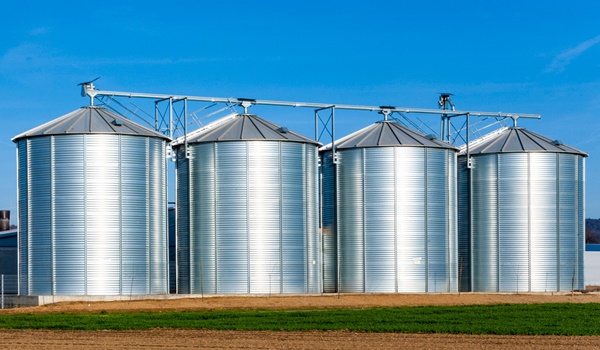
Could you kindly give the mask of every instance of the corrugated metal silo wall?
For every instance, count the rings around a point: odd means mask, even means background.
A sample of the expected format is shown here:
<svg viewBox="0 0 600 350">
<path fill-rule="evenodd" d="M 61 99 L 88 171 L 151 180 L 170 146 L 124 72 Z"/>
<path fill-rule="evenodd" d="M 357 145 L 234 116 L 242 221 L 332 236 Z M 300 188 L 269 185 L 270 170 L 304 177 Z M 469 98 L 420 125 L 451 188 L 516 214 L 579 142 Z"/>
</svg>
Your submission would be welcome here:
<svg viewBox="0 0 600 350">
<path fill-rule="evenodd" d="M 169 260 L 169 293 L 176 293 L 177 270 L 176 259 L 176 242 L 175 235 L 176 229 L 175 208 L 171 207 L 168 210 L 168 236 L 169 252 L 168 256 Z"/>
<path fill-rule="evenodd" d="M 339 288 L 341 292 L 454 292 L 458 290 L 457 269 L 456 187 L 456 154 L 454 150 L 416 147 L 378 147 L 340 150 L 337 168 L 338 184 L 337 188 L 339 260 Z"/>
<path fill-rule="evenodd" d="M 458 225 L 458 265 L 459 285 L 460 291 L 465 292 L 471 291 L 471 255 L 470 222 L 471 218 L 469 213 L 470 209 L 470 201 L 469 170 L 467 167 L 467 157 L 458 157 L 457 179 L 458 199 L 457 203 L 458 211 L 457 215 Z"/>
<path fill-rule="evenodd" d="M 474 292 L 535 292 L 568 291 L 574 289 L 584 289 L 583 266 L 584 242 L 584 158 L 578 155 L 555 153 L 502 153 L 473 156 L 472 189 L 472 286 Z"/>
<path fill-rule="evenodd" d="M 176 289 L 177 293 L 190 294 L 189 278 L 190 272 L 190 248 L 189 244 L 190 240 L 189 234 L 190 208 L 189 201 L 190 203 L 189 166 L 189 162 L 183 149 L 179 149 L 176 154 L 177 158 L 176 163 L 176 273 Z"/>
<path fill-rule="evenodd" d="M 178 228 L 179 292 L 196 294 L 295 293 L 321 293 L 321 245 L 318 228 L 317 145 L 292 142 L 260 141 L 203 142 L 189 145 L 191 159 L 185 159 L 183 148 L 178 149 Z"/>
<path fill-rule="evenodd" d="M 322 223 L 323 259 L 323 291 L 326 293 L 333 293 L 337 292 L 338 271 L 337 258 L 337 240 L 335 191 L 335 166 L 331 151 L 321 152 L 321 189 L 322 211 Z"/>
<path fill-rule="evenodd" d="M 127 294 L 161 294 L 167 292 L 167 245 L 165 140 L 124 135 L 62 135 L 24 139 L 18 141 L 19 217 L 21 295 L 104 295 Z"/>
<path fill-rule="evenodd" d="M 28 232 L 28 220 L 29 212 L 28 208 L 29 186 L 27 166 L 28 160 L 27 141 L 21 139 L 17 145 L 17 186 L 18 208 L 17 216 L 18 218 L 18 251 L 19 255 L 18 264 L 18 281 L 19 289 L 18 293 L 22 295 L 29 295 L 28 281 L 29 275 L 28 271 L 29 253 L 28 247 L 29 243 L 27 232 Z"/>
</svg>

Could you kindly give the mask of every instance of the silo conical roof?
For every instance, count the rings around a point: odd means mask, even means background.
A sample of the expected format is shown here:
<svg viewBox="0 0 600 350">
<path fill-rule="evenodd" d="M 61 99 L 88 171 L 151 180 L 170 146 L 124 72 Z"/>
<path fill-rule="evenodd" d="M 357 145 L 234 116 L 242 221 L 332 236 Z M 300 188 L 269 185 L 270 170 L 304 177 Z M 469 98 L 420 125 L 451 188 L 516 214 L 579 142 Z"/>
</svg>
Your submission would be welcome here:
<svg viewBox="0 0 600 350">
<path fill-rule="evenodd" d="M 284 141 L 301 142 L 306 143 L 319 144 L 318 142 L 263 119 L 255 115 L 247 114 L 239 114 L 216 122 L 187 135 L 187 143 L 196 143 L 222 141 L 257 140 Z M 181 143 L 179 139 L 175 144 Z"/>
<path fill-rule="evenodd" d="M 336 149 L 376 147 L 396 147 L 400 146 L 409 147 L 420 147 L 456 149 L 452 145 L 423 134 L 408 128 L 396 122 L 390 121 L 379 121 L 352 134 L 342 138 L 336 142 Z M 321 148 L 325 150 L 331 149 L 331 144 Z"/>
<path fill-rule="evenodd" d="M 518 127 L 516 128 L 509 128 L 497 134 L 477 140 L 473 141 L 470 146 L 469 152 L 471 155 L 480 154 L 503 153 L 537 152 L 560 153 L 564 153 L 581 155 L 587 157 L 588 154 L 575 148 L 565 145 L 560 140 L 553 140 L 544 136 L 535 133 L 523 128 Z M 461 154 L 467 152 L 463 145 Z"/>
<path fill-rule="evenodd" d="M 23 138 L 57 135 L 72 134 L 118 134 L 142 136 L 163 138 L 169 140 L 167 136 L 138 124 L 114 113 L 104 108 L 93 106 L 87 106 L 76 110 L 63 116 L 37 127 L 16 136 L 12 140 L 15 142 Z"/>
</svg>

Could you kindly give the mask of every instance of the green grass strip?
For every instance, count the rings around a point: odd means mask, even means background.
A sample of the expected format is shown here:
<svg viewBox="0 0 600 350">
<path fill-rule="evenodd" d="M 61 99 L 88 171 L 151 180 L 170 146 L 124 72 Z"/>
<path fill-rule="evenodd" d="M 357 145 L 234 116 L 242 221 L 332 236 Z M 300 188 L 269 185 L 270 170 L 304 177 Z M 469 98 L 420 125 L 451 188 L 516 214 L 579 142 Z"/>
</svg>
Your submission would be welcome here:
<svg viewBox="0 0 600 350">
<path fill-rule="evenodd" d="M 544 335 L 600 335 L 600 303 L 586 303 L 584 304 L 549 304 L 430 307 L 406 307 L 351 309 L 288 310 L 242 310 L 174 312 L 92 313 L 9 314 L 0 316 L 0 328 L 9 329 L 99 330 L 137 330 L 155 328 L 170 328 L 232 330 L 291 331 L 322 330 L 345 330 L 367 332 L 440 333 L 469 334 Z"/>
</svg>

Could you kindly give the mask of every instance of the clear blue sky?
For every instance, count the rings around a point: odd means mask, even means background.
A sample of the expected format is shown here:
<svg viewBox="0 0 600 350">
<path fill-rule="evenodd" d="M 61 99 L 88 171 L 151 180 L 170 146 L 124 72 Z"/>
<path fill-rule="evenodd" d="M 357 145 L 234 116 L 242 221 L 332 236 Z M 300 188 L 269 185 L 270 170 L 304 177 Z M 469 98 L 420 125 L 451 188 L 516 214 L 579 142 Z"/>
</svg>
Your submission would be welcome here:
<svg viewBox="0 0 600 350">
<path fill-rule="evenodd" d="M 13 136 L 88 104 L 88 99 L 80 96 L 76 84 L 100 76 L 96 88 L 106 90 L 333 103 L 398 106 L 435 109 L 439 92 L 451 92 L 458 109 L 542 114 L 542 120 L 519 123 L 531 130 L 587 152 L 587 217 L 600 218 L 600 184 L 596 179 L 600 170 L 600 27 L 598 20 L 599 4 L 595 1 L 360 1 L 106 1 L 3 1 L 0 5 L 0 106 L 0 155 L 4 165 L 0 174 L 0 209 L 13 209 L 13 223 L 16 215 L 15 145 L 10 141 Z M 308 136 L 315 136 L 312 110 L 263 108 L 259 115 Z M 350 118 L 339 111 L 337 131 L 340 136 L 370 124 L 380 117 L 372 113 Z M 429 116 L 432 126 L 438 130 L 438 116 Z"/>
</svg>

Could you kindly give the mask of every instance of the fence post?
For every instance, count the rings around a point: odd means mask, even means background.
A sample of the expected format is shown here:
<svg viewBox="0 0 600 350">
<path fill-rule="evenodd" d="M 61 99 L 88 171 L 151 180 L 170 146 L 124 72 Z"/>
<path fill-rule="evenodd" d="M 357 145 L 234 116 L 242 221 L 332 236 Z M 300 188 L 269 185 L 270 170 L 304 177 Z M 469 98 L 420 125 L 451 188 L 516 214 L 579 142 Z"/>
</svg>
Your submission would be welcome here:
<svg viewBox="0 0 600 350">
<path fill-rule="evenodd" d="M 1 274 L 1 283 L 0 281 L 1 289 L 1 309 L 4 309 L 4 274 Z"/>
</svg>

